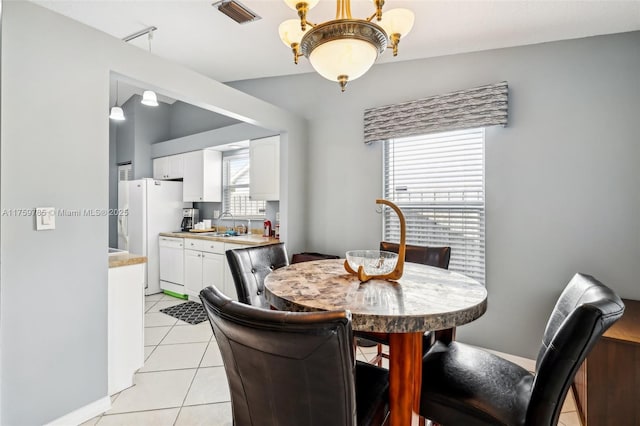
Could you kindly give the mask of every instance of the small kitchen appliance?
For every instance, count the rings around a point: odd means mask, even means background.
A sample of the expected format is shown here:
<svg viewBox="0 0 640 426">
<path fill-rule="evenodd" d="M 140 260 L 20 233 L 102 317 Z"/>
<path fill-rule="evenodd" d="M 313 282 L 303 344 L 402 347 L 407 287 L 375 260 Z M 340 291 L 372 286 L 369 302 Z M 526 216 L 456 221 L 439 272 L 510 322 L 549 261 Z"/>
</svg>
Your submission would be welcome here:
<svg viewBox="0 0 640 426">
<path fill-rule="evenodd" d="M 270 220 L 264 220 L 264 230 L 263 237 L 270 237 L 271 235 L 271 233 L 272 225 Z"/>
<path fill-rule="evenodd" d="M 183 218 L 181 224 L 182 231 L 189 231 L 194 228 L 194 225 L 199 222 L 199 210 L 194 208 L 184 208 L 183 211 Z"/>
</svg>

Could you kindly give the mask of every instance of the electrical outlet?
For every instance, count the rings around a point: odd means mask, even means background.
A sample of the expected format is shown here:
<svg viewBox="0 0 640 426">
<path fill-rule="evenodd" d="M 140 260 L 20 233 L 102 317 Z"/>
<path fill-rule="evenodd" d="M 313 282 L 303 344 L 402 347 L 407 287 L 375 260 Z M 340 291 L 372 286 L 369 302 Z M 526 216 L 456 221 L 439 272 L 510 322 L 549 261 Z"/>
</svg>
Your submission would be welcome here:
<svg viewBox="0 0 640 426">
<path fill-rule="evenodd" d="M 214 210 L 214 219 L 218 219 L 220 215 L 220 211 L 218 210 Z"/>
</svg>

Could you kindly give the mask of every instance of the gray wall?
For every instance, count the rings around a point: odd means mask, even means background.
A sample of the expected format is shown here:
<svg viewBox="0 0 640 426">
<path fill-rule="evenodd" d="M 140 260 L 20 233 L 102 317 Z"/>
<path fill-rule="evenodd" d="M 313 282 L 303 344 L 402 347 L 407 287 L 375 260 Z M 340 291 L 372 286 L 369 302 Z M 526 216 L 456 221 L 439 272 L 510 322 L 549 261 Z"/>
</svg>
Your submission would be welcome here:
<svg viewBox="0 0 640 426">
<path fill-rule="evenodd" d="M 223 115 L 215 114 L 211 112 L 180 101 L 177 101 L 171 105 L 170 128 L 170 132 L 166 140 L 178 138 L 231 125 L 241 123 L 237 120 Z"/>
<path fill-rule="evenodd" d="M 42 424 L 106 395 L 107 338 L 107 216 L 66 217 L 58 215 L 54 231 L 34 232 L 34 218 L 25 216 L 3 216 L 1 222 L 1 271 L 2 386 L 1 425 L 31 425 Z M 20 12 L 35 7 L 17 2 L 3 2 L 2 47 L 1 209 L 32 209 L 38 206 L 48 206 L 60 209 L 106 208 L 108 199 L 109 122 L 105 118 L 108 113 L 108 71 L 101 62 L 89 59 L 97 55 L 96 50 L 61 20 L 42 20 L 43 16 L 26 16 Z"/>
<path fill-rule="evenodd" d="M 363 110 L 368 107 L 395 103 L 506 80 L 510 89 L 510 121 L 507 128 L 489 128 L 486 141 L 486 235 L 488 311 L 481 319 L 458 330 L 461 340 L 534 359 L 546 319 L 564 285 L 576 271 L 592 274 L 627 298 L 640 299 L 640 221 L 640 172 L 638 168 L 640 123 L 640 32 L 620 34 L 375 66 L 368 74 L 351 83 L 342 95 L 337 86 L 314 74 L 230 83 L 231 86 L 293 111 L 298 111 L 310 120 L 308 249 L 339 254 L 354 248 L 376 247 L 381 235 L 381 217 L 375 213 L 374 199 L 382 195 L 382 144 L 367 146 L 362 143 Z"/>
<path fill-rule="evenodd" d="M 117 209 L 118 205 L 118 166 L 116 160 L 117 153 L 116 130 L 117 122 L 113 120 L 110 120 L 109 125 L 109 209 Z M 117 248 L 117 215 L 111 215 L 109 218 L 109 247 Z"/>
<path fill-rule="evenodd" d="M 135 114 L 136 110 L 134 103 L 130 102 L 126 102 L 121 106 L 125 116 L 125 121 L 118 121 L 110 120 L 110 122 L 114 124 L 109 128 L 116 131 L 116 164 L 133 163 L 135 156 L 135 128 L 136 118 Z"/>
<path fill-rule="evenodd" d="M 151 148 L 151 156 L 154 158 L 198 150 L 225 144 L 277 135 L 279 133 L 272 130 L 262 128 L 245 123 L 240 123 L 191 135 L 154 144 Z"/>
<path fill-rule="evenodd" d="M 0 204 L 1 209 L 32 209 L 38 205 L 69 209 L 95 208 L 106 209 L 109 203 L 109 83 L 111 71 L 131 84 L 155 90 L 213 112 L 225 114 L 286 135 L 283 151 L 283 200 L 280 208 L 289 219 L 287 244 L 299 249 L 304 246 L 305 174 L 307 123 L 297 116 L 130 45 L 120 40 L 42 8 L 31 2 L 3 2 L 2 19 L 1 115 Z M 107 272 L 108 218 L 104 216 L 56 217 L 57 230 L 35 232 L 33 218 L 26 216 L 2 216 L 0 225 L 0 345 L 2 352 L 0 363 L 0 425 L 28 425 L 45 424 L 80 409 L 89 418 L 98 414 L 95 404 L 109 400 L 107 396 Z"/>
<path fill-rule="evenodd" d="M 135 151 L 133 165 L 134 179 L 149 177 L 153 177 L 153 168 L 151 154 L 152 145 L 158 142 L 166 140 L 170 132 L 170 122 L 172 114 L 172 109 L 170 105 L 161 102 L 157 107 L 146 106 L 140 103 L 141 97 L 137 94 L 127 102 L 133 102 L 136 110 L 135 115 Z"/>
</svg>

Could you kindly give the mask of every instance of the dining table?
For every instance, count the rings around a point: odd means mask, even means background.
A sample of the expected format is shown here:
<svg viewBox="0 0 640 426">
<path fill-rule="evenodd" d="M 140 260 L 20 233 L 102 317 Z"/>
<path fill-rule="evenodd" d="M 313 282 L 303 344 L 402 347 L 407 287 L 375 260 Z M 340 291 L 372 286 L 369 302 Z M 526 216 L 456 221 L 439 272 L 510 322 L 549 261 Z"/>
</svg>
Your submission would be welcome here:
<svg viewBox="0 0 640 426">
<path fill-rule="evenodd" d="M 487 308 L 487 292 L 485 286 L 474 279 L 457 272 L 415 263 L 405 263 L 402 277 L 394 281 L 374 279 L 361 283 L 357 276 L 347 272 L 344 267 L 344 259 L 331 259 L 292 264 L 275 270 L 265 277 L 265 298 L 275 309 L 293 311 L 308 311 L 347 310 L 351 312 L 353 330 L 370 332 L 389 333 L 389 402 L 391 426 L 407 426 L 419 423 L 418 411 L 422 376 L 423 334 L 428 331 L 448 330 L 473 321 L 483 315 Z"/>
</svg>

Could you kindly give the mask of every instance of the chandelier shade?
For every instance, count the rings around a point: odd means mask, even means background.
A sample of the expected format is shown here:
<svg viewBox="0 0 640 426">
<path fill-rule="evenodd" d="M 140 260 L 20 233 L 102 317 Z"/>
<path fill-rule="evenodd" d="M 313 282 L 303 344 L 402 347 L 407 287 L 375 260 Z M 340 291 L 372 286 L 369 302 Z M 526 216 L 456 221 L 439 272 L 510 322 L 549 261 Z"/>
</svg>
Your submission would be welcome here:
<svg viewBox="0 0 640 426">
<path fill-rule="evenodd" d="M 300 27 L 300 23 L 298 19 L 290 19 L 281 23 L 279 27 L 279 35 L 282 41 L 286 46 L 291 47 L 295 43 L 299 44 L 302 39 L 304 35 L 307 31 L 302 31 Z"/>
<path fill-rule="evenodd" d="M 350 0 L 336 0 L 336 18 L 319 24 L 314 24 L 306 20 L 307 12 L 316 5 L 319 0 L 284 0 L 287 5 L 298 12 L 299 19 L 285 20 L 279 27 L 279 35 L 284 44 L 291 48 L 296 65 L 300 56 L 305 56 L 317 72 L 327 79 L 338 82 L 343 93 L 347 83 L 360 77 L 367 72 L 386 48 L 392 48 L 395 57 L 401 36 L 405 35 L 412 29 L 414 21 L 413 12 L 407 9 L 394 9 L 383 13 L 384 0 L 372 0 L 375 6 L 375 12 L 366 19 L 355 19 L 351 17 Z"/>
</svg>

